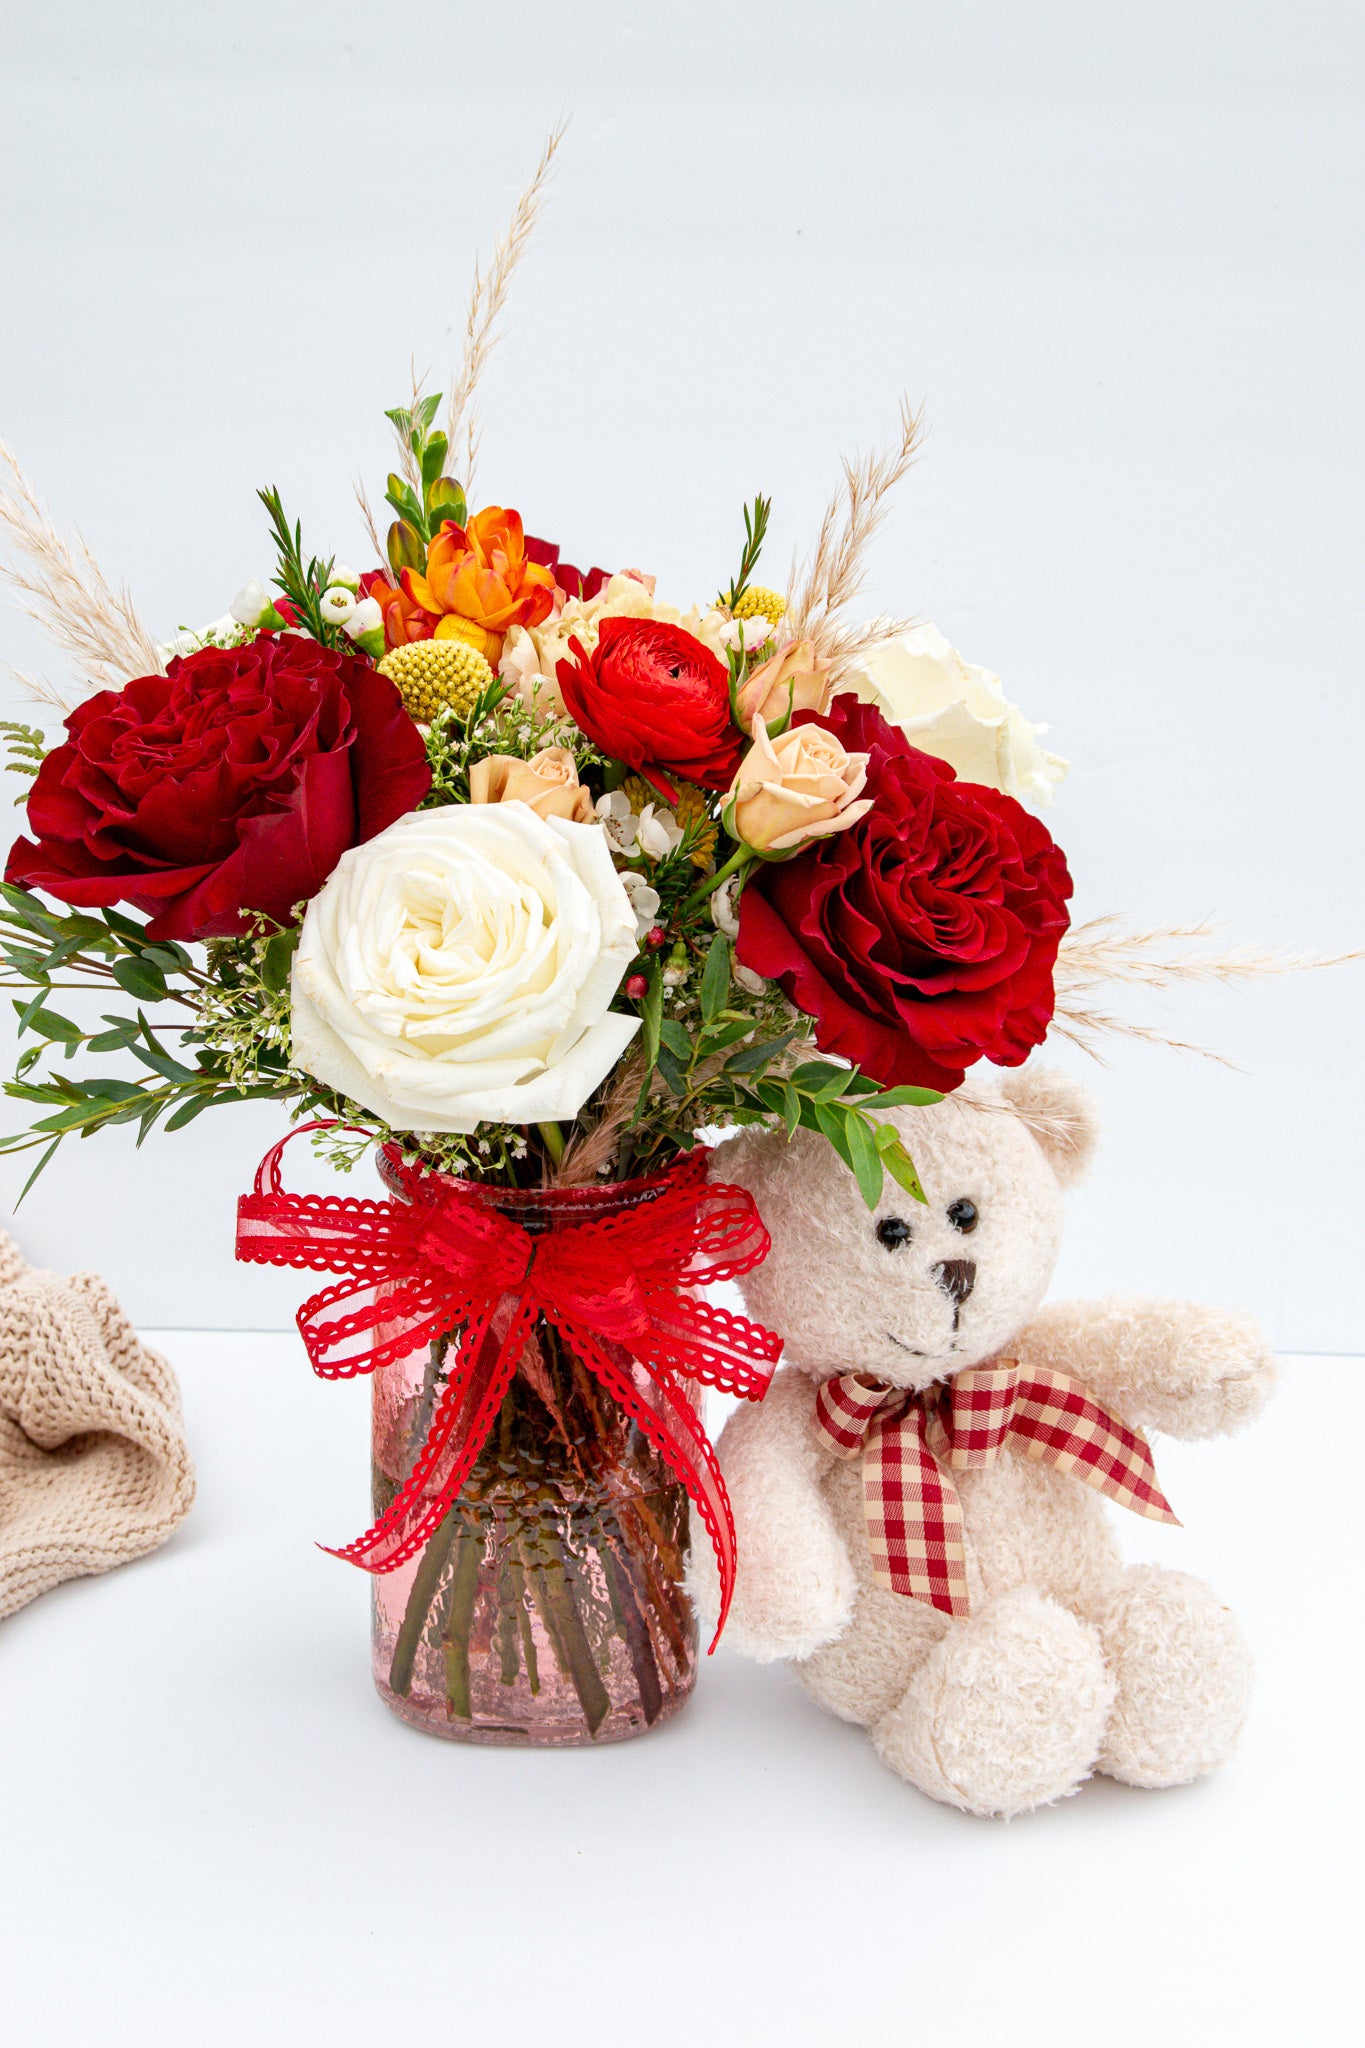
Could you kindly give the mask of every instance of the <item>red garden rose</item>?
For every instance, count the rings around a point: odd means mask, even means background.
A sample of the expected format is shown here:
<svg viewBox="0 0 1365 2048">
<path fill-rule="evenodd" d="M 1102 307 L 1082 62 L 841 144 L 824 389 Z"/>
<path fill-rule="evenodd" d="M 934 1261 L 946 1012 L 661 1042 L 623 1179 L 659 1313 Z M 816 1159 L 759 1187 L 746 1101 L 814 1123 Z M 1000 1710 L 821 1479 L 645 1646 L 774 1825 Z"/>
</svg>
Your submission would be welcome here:
<svg viewBox="0 0 1365 2048">
<path fill-rule="evenodd" d="M 66 720 L 68 739 L 44 760 L 27 803 L 28 821 L 37 843 L 20 837 L 10 851 L 5 879 L 79 907 L 127 902 L 150 917 L 153 938 L 187 940 L 240 933 L 248 909 L 287 923 L 292 905 L 316 892 L 346 849 L 373 836 L 422 801 L 431 784 L 424 744 L 393 683 L 363 660 L 296 635 L 263 636 L 235 650 L 206 648 L 170 663 L 167 674 L 142 677 L 85 701 Z"/>
<path fill-rule="evenodd" d="M 640 773 L 672 804 L 678 796 L 666 772 L 711 789 L 728 788 L 747 742 L 731 717 L 728 670 L 695 636 L 667 622 L 610 615 L 601 622 L 596 649 L 590 656 L 576 637 L 569 642 L 574 659 L 560 659 L 556 674 L 564 704 L 577 724 L 603 752 Z"/>
<path fill-rule="evenodd" d="M 1016 1066 L 1042 1041 L 1054 1010 L 1053 971 L 1073 887 L 1064 857 L 1043 826 L 1008 795 L 958 779 L 949 764 L 920 752 L 873 707 L 841 694 L 819 719 L 849 750 L 870 754 L 865 794 L 873 798 L 873 809 L 848 831 L 816 842 L 787 863 L 764 864 L 750 878 L 740 898 L 739 962 L 777 982 L 792 1002 L 814 1018 L 819 1048 L 854 1062 L 885 1085 L 910 1084 L 951 1090 L 978 1059 Z"/>
</svg>

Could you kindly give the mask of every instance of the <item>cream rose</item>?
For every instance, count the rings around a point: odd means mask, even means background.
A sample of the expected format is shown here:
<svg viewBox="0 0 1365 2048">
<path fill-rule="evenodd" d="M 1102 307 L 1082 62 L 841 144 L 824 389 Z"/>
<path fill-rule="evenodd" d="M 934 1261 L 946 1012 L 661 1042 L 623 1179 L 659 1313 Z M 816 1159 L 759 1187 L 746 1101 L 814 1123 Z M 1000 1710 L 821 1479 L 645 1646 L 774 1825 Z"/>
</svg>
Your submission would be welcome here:
<svg viewBox="0 0 1365 2048">
<path fill-rule="evenodd" d="M 472 1133 L 482 1122 L 525 1123 L 572 1118 L 623 1054 L 640 1023 L 608 1008 L 636 951 L 636 918 L 599 825 L 538 817 L 523 801 L 444 807 L 410 814 L 344 856 L 305 914 L 292 980 L 293 1058 L 299 1067 L 403 1131 Z"/>
<path fill-rule="evenodd" d="M 875 706 L 921 750 L 949 762 L 963 779 L 992 787 L 1042 808 L 1051 803 L 1055 786 L 1065 777 L 1070 763 L 1037 744 L 1047 726 L 1034 726 L 1006 698 L 999 678 L 984 668 L 967 663 L 936 627 L 928 623 L 874 645 L 840 686 Z"/>
<path fill-rule="evenodd" d="M 815 723 L 792 727 L 775 740 L 769 740 L 764 719 L 757 715 L 753 727 L 753 742 L 742 760 L 726 799 L 725 822 L 731 836 L 759 852 L 780 853 L 848 828 L 872 809 L 872 800 L 859 797 L 866 780 L 868 754 L 847 752 L 832 733 Z"/>
<path fill-rule="evenodd" d="M 476 804 L 523 801 L 541 818 L 557 817 L 588 823 L 595 815 L 592 795 L 580 782 L 572 754 L 562 746 L 546 747 L 528 761 L 512 756 L 492 755 L 471 764 L 469 771 L 470 801 Z"/>
<path fill-rule="evenodd" d="M 751 731 L 754 719 L 761 716 L 768 726 L 777 726 L 805 709 L 819 713 L 827 707 L 830 693 L 829 662 L 818 656 L 810 639 L 789 643 L 751 673 L 738 690 L 736 706 L 737 722 L 744 731 Z"/>
</svg>

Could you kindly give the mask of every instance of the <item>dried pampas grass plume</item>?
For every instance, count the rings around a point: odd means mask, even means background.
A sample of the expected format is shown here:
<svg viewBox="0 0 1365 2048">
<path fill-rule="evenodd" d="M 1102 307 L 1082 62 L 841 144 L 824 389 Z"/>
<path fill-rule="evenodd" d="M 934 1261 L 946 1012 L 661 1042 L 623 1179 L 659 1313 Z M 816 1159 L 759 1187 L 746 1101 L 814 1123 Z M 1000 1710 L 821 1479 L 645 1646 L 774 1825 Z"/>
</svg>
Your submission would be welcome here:
<svg viewBox="0 0 1365 2048">
<path fill-rule="evenodd" d="M 1219 928 L 1204 918 L 1132 931 L 1121 917 L 1109 913 L 1073 929 L 1062 942 L 1054 974 L 1056 1001 L 1052 1031 L 1104 1063 L 1101 1045 L 1105 1038 L 1126 1037 L 1206 1058 L 1228 1067 L 1236 1064 L 1215 1051 L 1113 1013 L 1099 1001 L 1099 991 L 1114 983 L 1162 991 L 1193 985 L 1244 985 L 1296 972 L 1339 966 L 1365 956 L 1360 950 L 1336 954 L 1294 953 L 1245 947 L 1222 950 L 1207 950 Z"/>
<path fill-rule="evenodd" d="M 59 532 L 41 506 L 12 449 L 0 441 L 0 581 L 15 594 L 18 608 L 41 627 L 53 645 L 70 658 L 83 683 L 72 700 L 48 682 L 18 677 L 29 696 L 63 711 L 94 689 L 121 686 L 134 676 L 162 672 L 164 664 L 126 589 L 111 587 L 88 546 L 78 534 L 68 539 Z"/>
<path fill-rule="evenodd" d="M 472 503 L 472 485 L 483 424 L 475 399 L 481 374 L 501 335 L 498 330 L 514 272 L 529 243 L 539 217 L 553 163 L 568 127 L 567 116 L 552 129 L 532 178 L 518 200 L 507 228 L 498 240 L 487 272 L 477 265 L 468 311 L 462 359 L 451 389 L 446 418 L 446 431 L 452 456 L 463 438 L 463 469 L 457 467 L 467 498 Z"/>
<path fill-rule="evenodd" d="M 865 583 L 867 548 L 889 513 L 891 493 L 917 458 L 923 441 L 923 418 L 904 397 L 901 401 L 899 438 L 886 449 L 868 456 L 842 459 L 843 479 L 827 505 L 814 550 L 802 571 L 794 572 L 788 602 L 788 626 L 792 638 L 811 638 L 818 654 L 832 663 L 835 680 L 873 643 L 905 630 L 910 621 L 879 621 L 874 625 L 855 628 L 844 623 L 843 615 Z"/>
</svg>

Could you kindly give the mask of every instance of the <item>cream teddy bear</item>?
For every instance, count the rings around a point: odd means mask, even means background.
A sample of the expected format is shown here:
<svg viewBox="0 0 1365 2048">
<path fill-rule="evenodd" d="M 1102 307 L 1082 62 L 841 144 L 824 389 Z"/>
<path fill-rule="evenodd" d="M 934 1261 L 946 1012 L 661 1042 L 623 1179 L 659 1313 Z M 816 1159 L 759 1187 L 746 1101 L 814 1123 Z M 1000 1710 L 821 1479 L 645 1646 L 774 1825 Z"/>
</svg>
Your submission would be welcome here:
<svg viewBox="0 0 1365 2048">
<path fill-rule="evenodd" d="M 737 1523 L 740 1567 L 725 1642 L 756 1660 L 790 1659 L 810 1693 L 837 1715 L 868 1727 L 884 1761 L 925 1793 L 977 1814 L 1012 1816 L 1072 1792 L 1095 1770 L 1138 1787 L 1179 1785 L 1217 1767 L 1233 1748 L 1247 1708 L 1250 1658 L 1234 1617 L 1203 1581 L 1151 1565 L 1123 1565 L 1103 1500 L 1171 1521 L 1143 1430 L 1201 1439 L 1234 1430 L 1261 1410 L 1274 1381 L 1269 1343 L 1246 1317 L 1192 1304 L 1126 1298 L 1042 1305 L 1062 1237 L 1062 1191 L 1083 1171 L 1097 1139 L 1092 1107 L 1081 1089 L 1045 1067 L 961 1089 L 935 1107 L 893 1113 L 930 1198 L 924 1208 L 889 1182 L 874 1214 L 834 1151 L 815 1135 L 747 1131 L 717 1148 L 712 1177 L 749 1187 L 773 1239 L 770 1256 L 742 1282 L 749 1312 L 786 1336 L 785 1363 L 764 1403 L 733 1415 L 718 1448 Z M 712 1619 L 718 1602 L 708 1545 L 694 1547 L 693 1597 Z"/>
</svg>

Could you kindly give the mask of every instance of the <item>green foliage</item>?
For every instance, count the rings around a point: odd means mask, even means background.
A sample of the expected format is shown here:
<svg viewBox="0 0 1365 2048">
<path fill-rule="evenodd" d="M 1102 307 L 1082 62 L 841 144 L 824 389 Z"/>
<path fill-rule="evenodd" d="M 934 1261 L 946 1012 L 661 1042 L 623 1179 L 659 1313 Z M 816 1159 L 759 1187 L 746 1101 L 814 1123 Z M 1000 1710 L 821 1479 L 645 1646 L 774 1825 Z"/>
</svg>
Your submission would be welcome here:
<svg viewBox="0 0 1365 2048">
<path fill-rule="evenodd" d="M 745 540 L 739 572 L 719 598 L 721 604 L 732 609 L 743 595 L 751 580 L 765 540 L 771 512 L 771 499 L 758 495 L 751 506 L 745 505 L 744 513 Z"/>
<path fill-rule="evenodd" d="M 298 522 L 290 529 L 278 488 L 260 489 L 257 494 L 269 514 L 278 555 L 275 583 L 299 614 L 299 623 L 310 636 L 324 646 L 348 649 L 350 644 L 341 628 L 323 617 L 319 602 L 331 579 L 335 557 L 310 557 L 305 565 L 302 555 L 301 527 Z"/>
<path fill-rule="evenodd" d="M 47 740 L 41 730 L 16 721 L 0 720 L 0 733 L 5 751 L 4 767 L 25 778 L 35 777 L 49 749 Z M 15 799 L 16 804 L 27 803 L 28 792 L 22 789 Z"/>
<path fill-rule="evenodd" d="M 66 1138 L 135 1122 L 140 1143 L 160 1120 L 170 1130 L 181 1128 L 204 1110 L 228 1102 L 296 1092 L 296 1084 L 266 1050 L 249 1077 L 236 1077 L 221 1052 L 208 1046 L 186 1055 L 200 1037 L 200 1005 L 210 982 L 183 946 L 148 940 L 145 926 L 111 908 L 97 914 L 49 908 L 24 889 L 0 886 L 0 953 L 6 986 L 24 988 L 28 1000 L 15 1002 L 21 1048 L 8 1096 L 31 1105 L 29 1128 L 0 1140 L 0 1152 L 42 1151 L 26 1191 Z M 65 1015 L 64 993 L 82 990 L 131 997 L 134 1011 L 104 1011 L 93 1028 Z M 138 1063 L 145 1073 L 74 1074 L 65 1070 L 80 1053 Z M 152 1022 L 144 1007 L 179 1006 L 188 1016 Z"/>
<path fill-rule="evenodd" d="M 446 435 L 433 427 L 441 396 L 438 392 L 418 399 L 411 408 L 394 408 L 385 413 L 413 457 L 420 480 L 420 490 L 396 472 L 387 476 L 386 500 L 398 516 L 388 534 L 387 550 L 393 575 L 399 576 L 403 568 L 424 569 L 428 547 L 446 520 L 464 526 L 467 516 L 466 496 L 457 480 L 443 473 L 449 444 Z"/>
</svg>

